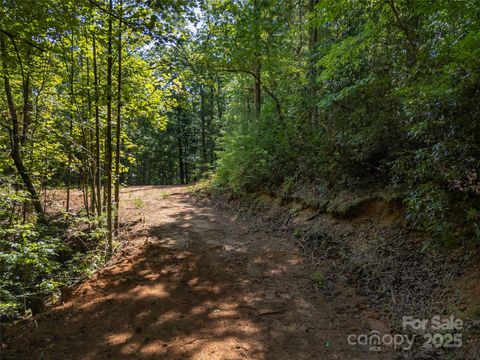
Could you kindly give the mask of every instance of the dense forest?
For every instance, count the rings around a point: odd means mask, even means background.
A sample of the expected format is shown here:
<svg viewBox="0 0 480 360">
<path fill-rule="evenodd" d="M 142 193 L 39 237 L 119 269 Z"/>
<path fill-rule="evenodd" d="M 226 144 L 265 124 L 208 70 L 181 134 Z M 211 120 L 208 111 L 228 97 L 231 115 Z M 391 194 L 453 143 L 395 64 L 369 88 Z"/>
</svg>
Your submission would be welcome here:
<svg viewBox="0 0 480 360">
<path fill-rule="evenodd" d="M 291 189 L 296 183 L 309 183 L 321 193 L 360 189 L 380 189 L 394 192 L 404 205 L 409 226 L 427 233 L 442 245 L 461 243 L 477 246 L 480 240 L 480 2 L 473 0 L 458 1 L 442 0 L 107 0 L 2 0 L 0 13 L 0 289 L 2 320 L 10 320 L 41 311 L 45 299 L 101 267 L 118 248 L 122 220 L 118 212 L 121 188 L 130 185 L 189 184 L 205 180 L 210 188 L 237 194 Z M 62 210 L 51 206 L 51 196 L 57 190 L 65 194 Z M 73 206 L 73 194 L 80 190 L 82 207 Z"/>
</svg>

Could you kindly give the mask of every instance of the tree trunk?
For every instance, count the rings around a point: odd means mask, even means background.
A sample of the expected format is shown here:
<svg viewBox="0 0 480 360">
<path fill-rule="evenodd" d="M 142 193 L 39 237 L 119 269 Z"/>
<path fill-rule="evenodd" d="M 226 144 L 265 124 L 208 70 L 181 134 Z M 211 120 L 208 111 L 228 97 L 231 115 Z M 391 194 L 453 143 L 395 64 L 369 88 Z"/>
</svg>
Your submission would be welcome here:
<svg viewBox="0 0 480 360">
<path fill-rule="evenodd" d="M 207 140 L 208 144 L 208 156 L 209 164 L 213 166 L 214 158 L 214 143 L 215 143 L 212 137 L 213 133 L 213 125 L 215 113 L 215 90 L 213 85 L 211 85 L 210 88 L 210 100 L 209 105 L 208 120 L 206 125 L 208 138 Z"/>
<path fill-rule="evenodd" d="M 206 132 L 206 113 L 205 94 L 203 86 L 203 84 L 200 88 L 200 92 L 201 98 L 200 96 L 201 104 L 200 108 L 201 128 L 201 139 L 202 161 L 202 172 L 206 172 L 208 160 L 207 155 Z"/>
<path fill-rule="evenodd" d="M 90 120 L 92 117 L 92 100 L 90 87 L 91 83 L 90 76 L 91 76 L 90 67 L 90 62 L 88 56 L 86 59 L 87 90 L 88 121 L 89 133 L 89 147 L 88 147 L 90 154 L 94 154 L 93 137 L 94 139 L 93 130 L 90 124 Z M 96 166 L 94 160 L 93 162 L 90 155 L 88 161 L 91 180 L 90 185 L 91 187 L 90 192 L 91 196 L 90 203 L 91 208 L 89 209 L 94 216 L 96 209 Z"/>
<path fill-rule="evenodd" d="M 123 2 L 124 1 L 120 0 L 119 4 L 121 9 L 120 14 L 119 24 L 118 47 L 118 67 L 117 110 L 116 135 L 115 167 L 115 191 L 114 195 L 115 203 L 115 214 L 114 227 L 117 232 L 119 232 L 119 208 L 120 186 L 120 161 L 121 139 L 121 118 L 122 98 L 121 94 L 122 90 L 122 12 Z"/>
<path fill-rule="evenodd" d="M 260 51 L 257 47 L 254 54 L 256 63 L 254 70 L 254 115 L 256 120 L 259 120 L 261 112 L 261 66 Z M 253 0 L 253 10 L 254 14 L 255 22 L 258 26 L 256 29 L 255 38 L 255 46 L 260 46 L 260 34 L 259 32 L 260 28 L 259 24 L 260 22 L 260 14 L 257 0 Z"/>
<path fill-rule="evenodd" d="M 254 109 L 255 119 L 259 119 L 260 118 L 261 108 L 261 69 L 260 65 L 257 65 L 255 69 L 255 73 L 254 94 Z"/>
<path fill-rule="evenodd" d="M 72 29 L 71 45 L 70 72 L 69 76 L 70 86 L 70 106 L 71 106 L 69 122 L 69 137 L 67 146 L 68 158 L 67 169 L 68 173 L 67 178 L 67 187 L 66 210 L 67 214 L 70 210 L 70 195 L 72 167 L 72 152 L 73 130 L 74 104 L 74 42 L 74 34 Z"/>
<path fill-rule="evenodd" d="M 310 105 L 309 103 L 311 124 L 313 127 L 316 125 L 318 117 L 318 109 L 316 104 L 317 84 L 317 67 L 316 69 L 318 57 L 317 53 L 318 39 L 318 27 L 314 24 L 311 23 L 309 27 L 309 56 L 310 58 L 308 68 L 309 93 L 313 101 Z M 311 15 L 311 18 L 314 18 L 315 12 L 315 8 L 318 3 L 318 0 L 309 0 L 309 11 Z"/>
<path fill-rule="evenodd" d="M 183 149 L 181 137 L 179 134 L 178 139 L 178 150 L 179 168 L 180 183 L 185 185 L 185 175 L 184 166 L 183 153 Z"/>
<path fill-rule="evenodd" d="M 99 79 L 97 59 L 96 50 L 96 38 L 94 33 L 93 35 L 93 60 L 94 82 L 95 111 L 95 146 L 96 152 L 95 156 L 96 168 L 96 194 L 97 198 L 96 202 L 97 208 L 97 215 L 100 217 L 102 214 L 102 190 L 101 186 L 102 182 L 101 152 L 100 133 L 99 103 Z"/>
<path fill-rule="evenodd" d="M 112 69 L 113 65 L 112 46 L 112 15 L 109 15 L 108 24 L 108 38 L 107 61 L 107 91 L 106 95 L 107 105 L 107 118 L 106 141 L 106 173 L 107 177 L 106 181 L 107 193 L 106 201 L 107 211 L 107 231 L 108 253 L 110 256 L 113 251 L 112 204 Z M 109 0 L 109 7 L 111 13 L 113 10 L 113 1 Z"/>
<path fill-rule="evenodd" d="M 26 76 L 23 82 L 23 95 L 24 99 L 23 118 L 22 135 L 20 140 L 21 142 L 21 146 L 24 146 L 26 142 L 29 128 L 31 123 L 30 113 L 32 109 L 31 99 L 32 95 L 32 88 L 30 78 L 30 70 L 27 70 Z M 30 50 L 28 50 L 27 55 L 28 60 L 30 56 Z"/>
<path fill-rule="evenodd" d="M 223 113 L 222 104 L 222 97 L 221 99 L 222 94 L 222 90 L 221 83 L 220 79 L 217 78 L 218 94 L 216 97 L 217 107 L 217 113 L 218 119 L 220 124 L 222 124 Z"/>
<path fill-rule="evenodd" d="M 7 50 L 4 35 L 0 32 L 0 50 L 2 55 L 3 77 L 7 102 L 12 124 L 11 132 L 12 132 L 11 136 L 12 146 L 11 155 L 15 166 L 20 176 L 25 187 L 29 193 L 35 210 L 41 222 L 45 220 L 43 209 L 37 193 L 29 174 L 24 164 L 21 152 L 21 141 L 19 131 L 19 123 L 14 102 L 8 73 L 7 56 Z"/>
</svg>

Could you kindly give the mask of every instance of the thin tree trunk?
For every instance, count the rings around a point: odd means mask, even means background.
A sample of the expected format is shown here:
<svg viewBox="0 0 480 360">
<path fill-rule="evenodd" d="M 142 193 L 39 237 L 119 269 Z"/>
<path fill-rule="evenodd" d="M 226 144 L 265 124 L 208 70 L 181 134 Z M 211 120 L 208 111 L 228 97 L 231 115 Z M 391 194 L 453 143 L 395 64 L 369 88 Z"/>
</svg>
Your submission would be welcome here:
<svg viewBox="0 0 480 360">
<path fill-rule="evenodd" d="M 309 91 L 310 96 L 314 99 L 316 99 L 317 87 L 317 63 L 318 57 L 317 53 L 318 39 L 318 27 L 313 23 L 309 24 L 309 54 L 310 58 L 308 68 Z M 310 112 L 311 125 L 315 127 L 317 122 L 318 116 L 318 108 L 316 104 L 312 102 Z M 309 11 L 313 18 L 315 12 L 315 8 L 318 3 L 318 0 L 309 0 Z"/>
<path fill-rule="evenodd" d="M 112 204 L 112 69 L 113 65 L 112 46 L 112 15 L 110 15 L 108 21 L 108 38 L 107 61 L 107 95 L 106 93 L 107 106 L 106 153 L 107 195 L 106 202 L 107 200 L 107 231 L 108 253 L 110 256 L 113 251 Z M 111 13 L 113 10 L 113 1 L 109 0 L 109 7 Z"/>
<path fill-rule="evenodd" d="M 178 151 L 179 167 L 180 184 L 185 184 L 185 176 L 183 154 L 183 147 L 181 137 L 179 134 L 178 139 Z"/>
<path fill-rule="evenodd" d="M 20 140 L 21 142 L 21 146 L 25 145 L 27 138 L 28 130 L 31 124 L 30 111 L 31 113 L 32 105 L 30 99 L 32 95 L 32 88 L 30 78 L 29 62 L 30 56 L 30 48 L 28 48 L 27 53 L 27 70 L 25 78 L 23 82 L 23 94 L 24 100 L 23 117 L 22 136 Z"/>
<path fill-rule="evenodd" d="M 74 77 L 74 34 L 72 29 L 71 46 L 71 54 L 70 83 L 70 103 L 71 107 L 69 123 L 69 136 L 67 148 L 68 154 L 68 159 L 67 168 L 68 172 L 67 179 L 67 189 L 66 208 L 66 212 L 70 212 L 70 194 L 72 166 L 72 148 L 71 143 L 73 139 L 73 122 L 74 112 L 73 108 L 74 104 L 74 83 L 73 85 Z"/>
<path fill-rule="evenodd" d="M 189 149 L 188 144 L 188 136 L 184 136 L 182 149 L 183 151 L 183 158 L 184 178 L 184 183 L 187 184 L 189 183 L 189 176 L 188 157 L 188 153 Z"/>
<path fill-rule="evenodd" d="M 206 132 L 206 113 L 205 94 L 203 86 L 203 84 L 200 88 L 200 92 L 201 98 L 200 96 L 201 104 L 200 112 L 201 124 L 201 135 L 202 157 L 202 172 L 205 172 L 207 168 L 207 164 L 208 160 L 207 155 Z"/>
<path fill-rule="evenodd" d="M 222 124 L 223 113 L 222 104 L 222 98 L 221 100 L 222 92 L 221 81 L 217 77 L 218 95 L 217 97 L 216 95 L 217 109 L 218 119 L 220 124 Z"/>
<path fill-rule="evenodd" d="M 206 125 L 208 138 L 208 156 L 209 164 L 213 166 L 214 158 L 214 142 L 212 138 L 213 128 L 212 130 L 214 120 L 215 112 L 215 90 L 213 85 L 211 85 L 210 88 L 210 99 L 208 116 L 208 120 Z"/>
<path fill-rule="evenodd" d="M 94 82 L 95 111 L 95 148 L 96 152 L 95 156 L 96 176 L 96 197 L 97 215 L 100 217 L 102 214 L 102 186 L 101 155 L 100 132 L 99 104 L 99 79 L 97 59 L 96 48 L 96 37 L 93 33 L 93 60 Z"/>
<path fill-rule="evenodd" d="M 261 108 L 261 68 L 260 51 L 257 47 L 254 54 L 256 63 L 254 70 L 254 115 L 256 120 L 260 120 Z M 257 0 L 253 0 L 253 9 L 255 21 L 258 26 L 260 19 L 260 12 Z M 255 46 L 260 46 L 260 35 L 258 31 L 260 28 L 256 28 L 255 39 Z"/>
<path fill-rule="evenodd" d="M 89 209 L 89 204 L 88 195 L 89 197 L 88 188 L 88 182 L 89 180 L 87 169 L 85 166 L 85 170 L 82 175 L 81 179 L 81 186 L 82 190 L 84 207 L 86 211 L 87 216 L 88 218 L 90 214 Z"/>
<path fill-rule="evenodd" d="M 118 72 L 117 105 L 116 141 L 115 164 L 115 191 L 114 195 L 115 201 L 115 214 L 114 227 L 117 232 L 119 232 L 119 211 L 120 189 L 120 161 L 121 139 L 121 127 L 122 91 L 122 10 L 120 12 L 119 26 L 118 47 Z M 124 1 L 120 0 L 119 4 L 121 9 L 122 9 Z"/>
<path fill-rule="evenodd" d="M 254 94 L 254 111 L 255 119 L 259 119 L 260 118 L 261 108 L 261 69 L 260 65 L 257 65 L 255 69 L 255 73 Z"/>
<path fill-rule="evenodd" d="M 90 78 L 90 64 L 89 57 L 86 58 L 87 91 L 88 120 L 89 134 L 89 150 L 90 154 L 94 153 L 94 148 L 92 139 L 94 138 L 93 133 L 92 126 L 91 128 L 90 123 L 92 116 L 92 100 L 90 88 L 91 81 Z M 90 204 L 91 208 L 90 211 L 94 216 L 96 209 L 96 171 L 95 162 L 91 158 L 91 154 L 88 161 L 88 162 L 91 179 L 90 185 L 91 187 L 90 191 L 91 197 Z"/>
</svg>

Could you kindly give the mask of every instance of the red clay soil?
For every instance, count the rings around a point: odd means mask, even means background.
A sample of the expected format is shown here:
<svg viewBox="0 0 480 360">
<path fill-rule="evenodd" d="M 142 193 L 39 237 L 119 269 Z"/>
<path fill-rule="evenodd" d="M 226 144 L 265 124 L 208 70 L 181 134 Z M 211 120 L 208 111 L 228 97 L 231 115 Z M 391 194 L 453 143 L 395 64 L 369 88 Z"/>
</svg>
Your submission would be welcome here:
<svg viewBox="0 0 480 360">
<path fill-rule="evenodd" d="M 69 300 L 36 317 L 26 320 L 7 329 L 2 359 L 88 360 L 107 359 L 388 359 L 385 353 L 371 353 L 347 343 L 347 335 L 366 333 L 356 320 L 336 310 L 316 291 L 308 270 L 294 246 L 288 240 L 249 230 L 249 225 L 236 220 L 232 214 L 196 202 L 189 196 L 187 187 L 129 187 L 123 191 L 122 219 L 130 221 L 141 219 L 129 241 L 108 266 L 75 288 Z"/>
</svg>

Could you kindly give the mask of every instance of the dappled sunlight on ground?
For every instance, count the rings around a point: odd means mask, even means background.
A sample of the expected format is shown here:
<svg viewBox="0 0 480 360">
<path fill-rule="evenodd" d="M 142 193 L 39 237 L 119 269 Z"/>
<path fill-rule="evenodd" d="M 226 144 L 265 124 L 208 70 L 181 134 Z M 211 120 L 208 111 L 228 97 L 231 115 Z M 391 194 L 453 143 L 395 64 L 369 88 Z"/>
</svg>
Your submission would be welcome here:
<svg viewBox="0 0 480 360">
<path fill-rule="evenodd" d="M 346 345 L 346 336 L 356 325 L 343 314 L 333 314 L 327 303 L 316 294 L 312 294 L 312 284 L 295 249 L 285 239 L 275 239 L 263 233 L 249 234 L 244 224 L 236 223 L 229 215 L 195 203 L 186 193 L 186 187 L 134 187 L 125 189 L 121 212 L 125 221 L 134 221 L 137 217 L 142 219 L 134 230 L 128 249 L 116 257 L 109 266 L 76 288 L 68 302 L 12 329 L 17 335 L 11 337 L 6 359 L 80 359 L 84 360 L 111 359 L 359 359 L 373 359 L 372 355 Z"/>
</svg>

